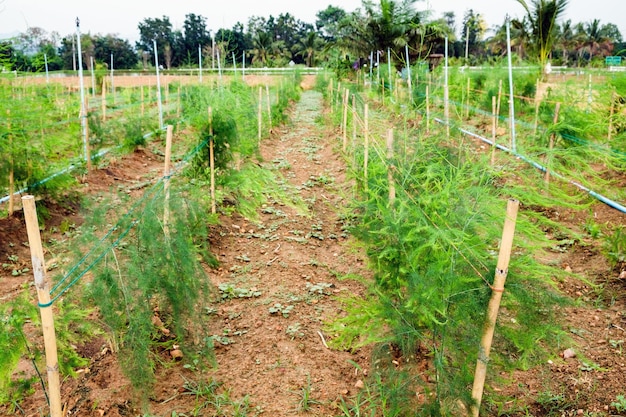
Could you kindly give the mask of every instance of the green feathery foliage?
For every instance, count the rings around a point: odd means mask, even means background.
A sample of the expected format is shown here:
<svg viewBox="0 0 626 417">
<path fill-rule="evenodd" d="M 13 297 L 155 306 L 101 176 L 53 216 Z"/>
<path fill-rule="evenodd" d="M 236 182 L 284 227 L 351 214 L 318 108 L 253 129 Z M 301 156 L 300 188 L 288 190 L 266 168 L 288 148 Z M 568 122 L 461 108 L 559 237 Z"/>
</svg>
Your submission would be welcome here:
<svg viewBox="0 0 626 417">
<path fill-rule="evenodd" d="M 370 158 L 367 191 L 362 201 L 355 202 L 352 212 L 359 213 L 359 221 L 351 232 L 365 245 L 375 277 L 365 298 L 348 297 L 346 307 L 347 315 L 337 319 L 331 327 L 339 336 L 332 342 L 344 348 L 355 348 L 374 342 L 392 344 L 408 358 L 425 347 L 430 350 L 434 360 L 433 377 L 437 400 L 443 403 L 451 398 L 462 398 L 467 404 L 471 401 L 467 387 L 471 382 L 496 263 L 506 204 L 502 197 L 508 194 L 506 188 L 495 188 L 499 181 L 484 159 L 478 159 L 456 142 L 453 148 L 441 147 L 437 137 L 404 141 L 412 145 L 404 154 L 384 163 L 383 152 L 377 149 Z M 502 305 L 502 322 L 496 340 L 502 364 L 517 359 L 516 365 L 525 367 L 544 356 L 552 342 L 563 336 L 555 320 L 554 304 L 561 301 L 554 291 L 552 271 L 532 260 L 533 251 L 548 244 L 543 232 L 522 213 L 517 225 L 515 255 L 511 261 L 506 295 Z M 387 168 L 393 164 L 397 195 L 394 204 L 388 200 Z M 362 163 L 357 155 L 357 168 Z"/>
<path fill-rule="evenodd" d="M 169 206 L 170 221 L 166 228 L 162 216 L 164 207 L 159 197 L 147 202 L 140 217 L 132 230 L 117 247 L 112 247 L 104 262 L 96 268 L 95 277 L 89 288 L 88 296 L 100 310 L 104 321 L 114 335 L 120 347 L 123 367 L 136 391 L 144 399 L 150 394 L 154 379 L 154 367 L 158 359 L 160 347 L 179 344 L 192 355 L 207 355 L 211 344 L 198 336 L 202 322 L 203 302 L 209 294 L 208 280 L 200 263 L 208 249 L 206 208 L 198 206 L 194 199 L 185 190 L 172 190 Z M 194 341 L 201 341 L 200 345 L 195 345 Z"/>
</svg>

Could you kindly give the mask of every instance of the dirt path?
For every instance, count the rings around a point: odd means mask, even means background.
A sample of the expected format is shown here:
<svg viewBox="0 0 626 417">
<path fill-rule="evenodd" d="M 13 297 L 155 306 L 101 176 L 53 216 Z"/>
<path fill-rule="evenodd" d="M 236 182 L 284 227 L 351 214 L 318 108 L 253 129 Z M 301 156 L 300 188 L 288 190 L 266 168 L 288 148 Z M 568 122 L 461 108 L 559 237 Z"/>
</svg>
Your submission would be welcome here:
<svg viewBox="0 0 626 417">
<path fill-rule="evenodd" d="M 229 390 L 233 398 L 249 397 L 251 407 L 272 416 L 297 415 L 309 404 L 315 415 L 331 415 L 333 403 L 338 397 L 355 393 L 355 383 L 364 376 L 348 361 L 354 361 L 366 370 L 369 364 L 366 352 L 347 353 L 326 348 L 322 339 L 331 337 L 323 331 L 324 321 L 340 313 L 340 306 L 334 296 L 362 291 L 354 282 L 337 279 L 348 273 L 364 273 L 364 260 L 350 247 L 339 212 L 344 202 L 342 195 L 349 190 L 345 175 L 345 165 L 333 149 L 334 134 L 322 131 L 315 123 L 322 110 L 322 95 L 313 91 L 306 91 L 296 106 L 291 125 L 282 128 L 262 144 L 261 151 L 266 168 L 275 170 L 286 179 L 286 188 L 298 195 L 307 206 L 306 210 L 290 208 L 275 202 L 264 206 L 257 221 L 234 217 L 224 219 L 222 237 L 213 249 L 222 263 L 218 273 L 211 276 L 215 286 L 222 289 L 223 302 L 218 304 L 210 334 L 215 335 L 218 367 L 211 375 Z M 307 405 L 302 403 L 308 390 L 313 401 Z"/>
</svg>

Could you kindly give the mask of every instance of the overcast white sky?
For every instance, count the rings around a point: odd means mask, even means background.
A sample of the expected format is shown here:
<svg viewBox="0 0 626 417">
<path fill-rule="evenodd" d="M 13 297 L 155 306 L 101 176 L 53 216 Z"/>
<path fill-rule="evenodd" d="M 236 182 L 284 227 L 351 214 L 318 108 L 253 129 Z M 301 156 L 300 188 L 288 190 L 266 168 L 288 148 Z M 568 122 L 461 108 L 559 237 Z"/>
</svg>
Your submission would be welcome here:
<svg viewBox="0 0 626 417">
<path fill-rule="evenodd" d="M 168 16 L 176 29 L 181 27 L 186 14 L 193 13 L 206 17 L 208 29 L 231 28 L 237 22 L 247 23 L 249 16 L 269 17 L 288 12 L 303 21 L 314 24 L 316 13 L 331 4 L 338 6 L 349 12 L 361 6 L 361 0 L 151 0 L 109 0 L 96 2 L 92 0 L 0 0 L 0 39 L 24 31 L 30 26 L 38 26 L 49 32 L 56 31 L 63 36 L 75 31 L 75 17 L 80 18 L 82 32 L 116 34 L 133 42 L 138 39 L 137 24 L 145 18 Z M 454 11 L 457 16 L 457 26 L 460 26 L 464 13 L 470 8 L 484 16 L 489 27 L 503 22 L 506 14 L 516 17 L 524 16 L 523 10 L 516 0 L 423 0 L 417 3 L 419 9 L 433 9 L 432 17 L 439 18 L 444 11 Z M 570 0 L 565 18 L 586 22 L 596 18 L 603 23 L 615 23 L 626 38 L 626 0 Z"/>
</svg>

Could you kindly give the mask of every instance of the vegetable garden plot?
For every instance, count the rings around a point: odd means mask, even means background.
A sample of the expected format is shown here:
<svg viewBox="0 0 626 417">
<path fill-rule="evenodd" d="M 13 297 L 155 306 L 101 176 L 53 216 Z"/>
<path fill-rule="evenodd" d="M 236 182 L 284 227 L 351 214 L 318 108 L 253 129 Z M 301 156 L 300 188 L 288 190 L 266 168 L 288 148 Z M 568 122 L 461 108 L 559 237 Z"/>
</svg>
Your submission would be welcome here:
<svg viewBox="0 0 626 417">
<path fill-rule="evenodd" d="M 498 155 L 496 166 L 490 169 L 490 152 L 476 150 L 471 140 L 453 134 L 461 122 L 454 122 L 450 137 L 446 138 L 445 127 L 431 127 L 431 135 L 423 134 L 429 122 L 422 119 L 421 129 L 411 129 L 412 108 L 397 100 L 403 93 L 396 90 L 395 102 L 381 107 L 382 96 L 378 90 L 349 86 L 356 100 L 340 100 L 344 90 L 328 88 L 331 107 L 335 108 L 334 123 L 341 126 L 344 144 L 348 143 L 348 159 L 353 162 L 353 172 L 365 193 L 357 218 L 366 220 L 364 236 L 379 278 L 372 285 L 372 300 L 351 300 L 347 322 L 356 323 L 355 330 L 342 323 L 335 329 L 346 337 L 347 346 L 370 341 L 385 342 L 400 348 L 414 373 L 404 384 L 437 395 L 437 405 L 425 400 L 426 405 L 455 414 L 460 412 L 456 399 L 465 398 L 466 407 L 471 404 L 468 394 L 468 379 L 463 380 L 461 370 L 472 371 L 455 361 L 456 347 L 463 344 L 454 338 L 463 334 L 462 330 L 437 331 L 435 326 L 455 326 L 454 312 L 462 312 L 463 304 L 480 303 L 479 297 L 459 297 L 460 307 L 444 292 L 452 286 L 444 282 L 448 271 L 452 271 L 454 286 L 467 283 L 462 272 L 453 272 L 465 264 L 470 267 L 467 274 L 479 282 L 484 273 L 480 268 L 489 264 L 487 253 L 494 254 L 494 248 L 483 247 L 486 235 L 468 226 L 475 220 L 483 227 L 498 218 L 480 205 L 476 195 L 513 196 L 529 208 L 550 207 L 555 202 L 572 210 L 583 209 L 593 203 L 585 194 L 575 193 L 555 180 L 547 193 L 535 171 Z M 538 314 L 526 324 L 530 332 L 538 331 L 538 339 L 543 340 L 550 334 L 561 344 L 567 334 L 557 326 L 550 328 L 538 324 L 551 320 L 540 318 L 542 314 L 555 314 L 560 308 L 554 308 L 567 299 L 548 289 L 557 286 L 552 277 L 563 277 L 562 272 L 536 263 L 532 258 L 538 248 L 552 250 L 544 230 L 561 230 L 554 233 L 575 234 L 537 212 L 524 210 L 520 226 L 521 241 L 516 241 L 515 256 L 528 256 L 529 265 L 524 260 L 516 268 L 532 267 L 520 276 L 534 278 L 544 282 L 546 288 L 535 293 L 536 284 L 513 284 L 506 294 L 513 302 L 505 308 L 498 350 L 500 354 L 511 355 L 512 363 L 524 367 L 539 363 L 534 341 L 506 343 L 520 328 L 521 322 L 515 315 L 521 312 L 526 318 Z M 382 139 L 389 126 L 400 132 L 392 158 L 382 148 Z M 480 236 L 482 243 L 464 246 L 462 237 L 451 238 L 448 247 L 439 240 L 450 234 L 461 233 L 467 230 L 470 236 Z M 433 97 L 422 97 L 420 113 L 432 117 L 439 111 L 435 105 L 424 108 Z M 434 370 L 418 366 L 425 352 L 434 357 Z M 481 175 L 464 172 L 458 178 L 450 175 L 468 164 Z M 452 380 L 443 381 L 448 375 L 436 366 L 450 366 L 454 371 Z M 440 250 L 447 255 L 444 261 L 431 260 Z M 443 158 L 432 157 L 430 147 L 445 154 Z M 459 195 L 458 200 L 440 192 L 452 190 Z M 432 322 L 433 327 L 425 331 L 418 324 Z M 470 313 L 460 314 L 468 319 L 479 310 L 470 309 Z M 476 287 L 469 287 L 459 293 L 481 291 Z M 464 348 L 461 356 L 464 360 L 472 348 Z M 518 172 L 512 183 L 507 171 Z M 358 412 L 357 404 L 363 397 L 355 399 L 353 412 Z M 453 220 L 458 213 L 467 221 Z M 531 291 L 527 294 L 516 293 L 518 289 Z M 524 302 L 537 303 L 523 309 Z M 447 351 L 444 340 L 454 346 Z M 478 316 L 475 321 L 479 327 L 483 320 Z M 397 404 L 396 412 L 402 412 L 402 404 Z M 430 383 L 422 384 L 419 374 Z M 430 283 L 429 276 L 441 280 Z M 415 316 L 423 308 L 425 316 Z M 428 308 L 441 299 L 441 305 Z M 523 142 L 524 149 L 530 149 L 528 142 Z M 465 118 L 460 111 L 454 117 Z M 593 183 L 605 187 L 605 181 Z M 425 274 L 431 267 L 437 272 Z M 593 173 L 588 177 L 598 179 L 598 175 Z M 412 355 L 405 355 L 406 345 Z M 472 326 L 463 322 L 464 330 Z M 362 335 L 379 335 L 368 339 Z M 427 378 L 434 371 L 437 377 Z M 411 219 L 423 219 L 424 224 Z M 508 330 L 508 320 L 514 325 Z"/>
</svg>

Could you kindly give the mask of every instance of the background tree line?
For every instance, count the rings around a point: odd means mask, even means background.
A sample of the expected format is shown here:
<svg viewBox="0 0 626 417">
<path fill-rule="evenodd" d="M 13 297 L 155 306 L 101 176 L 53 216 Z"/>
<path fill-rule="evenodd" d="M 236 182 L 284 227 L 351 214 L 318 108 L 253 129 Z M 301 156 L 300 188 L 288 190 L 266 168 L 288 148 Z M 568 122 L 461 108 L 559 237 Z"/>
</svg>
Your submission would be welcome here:
<svg viewBox="0 0 626 417">
<path fill-rule="evenodd" d="M 268 17 L 251 16 L 246 25 L 238 22 L 230 29 L 222 28 L 213 33 L 207 27 L 205 17 L 193 13 L 187 14 L 181 28 L 175 30 L 168 16 L 145 19 L 138 23 L 139 39 L 133 46 L 129 41 L 112 34 L 81 34 L 82 60 L 84 69 L 90 69 L 92 58 L 97 68 L 109 68 L 112 57 L 115 69 L 146 69 L 154 63 L 154 39 L 157 43 L 160 62 L 167 69 L 179 67 L 197 67 L 201 53 L 206 67 L 217 66 L 217 56 L 221 65 L 240 65 L 245 58 L 245 66 L 268 67 L 285 66 L 291 62 L 308 66 L 325 65 L 349 69 L 361 57 L 360 63 L 367 62 L 370 56 L 385 63 L 388 49 L 398 66 L 403 66 L 407 47 L 411 61 L 426 57 L 432 53 L 442 53 L 446 35 L 450 43 L 450 55 L 473 65 L 498 61 L 506 54 L 506 23 L 488 28 L 483 16 L 471 8 L 466 11 L 459 26 L 454 12 L 447 12 L 438 18 L 416 10 L 415 5 L 419 0 L 363 0 L 362 7 L 350 13 L 333 5 L 317 13 L 315 24 L 304 22 L 287 13 Z M 595 20 L 587 22 L 558 21 L 567 6 L 567 0 L 517 0 L 527 12 L 523 18 L 511 20 L 512 49 L 519 58 L 544 64 L 548 60 L 557 65 L 580 66 L 603 64 L 604 57 L 611 55 L 626 55 L 626 46 L 616 25 Z M 0 41 L 0 69 L 39 72 L 44 71 L 44 54 L 50 70 L 75 70 L 77 65 L 77 50 L 75 33 L 62 37 L 57 32 L 47 33 L 44 29 L 33 27 L 12 39 Z"/>
</svg>

